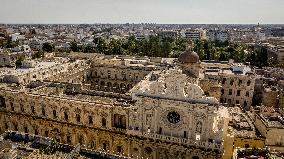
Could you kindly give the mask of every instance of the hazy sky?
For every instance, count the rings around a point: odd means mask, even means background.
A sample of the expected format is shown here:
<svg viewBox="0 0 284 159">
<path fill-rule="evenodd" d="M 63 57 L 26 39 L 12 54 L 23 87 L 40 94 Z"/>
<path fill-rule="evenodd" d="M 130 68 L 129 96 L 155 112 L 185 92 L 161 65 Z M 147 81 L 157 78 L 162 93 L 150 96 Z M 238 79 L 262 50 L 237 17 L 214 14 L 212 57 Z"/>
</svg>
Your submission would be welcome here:
<svg viewBox="0 0 284 159">
<path fill-rule="evenodd" d="M 284 24 L 284 0 L 0 0 L 0 23 L 124 23 L 128 22 L 133 23 L 147 22 L 156 23 L 259 23 L 273 23 Z"/>
</svg>

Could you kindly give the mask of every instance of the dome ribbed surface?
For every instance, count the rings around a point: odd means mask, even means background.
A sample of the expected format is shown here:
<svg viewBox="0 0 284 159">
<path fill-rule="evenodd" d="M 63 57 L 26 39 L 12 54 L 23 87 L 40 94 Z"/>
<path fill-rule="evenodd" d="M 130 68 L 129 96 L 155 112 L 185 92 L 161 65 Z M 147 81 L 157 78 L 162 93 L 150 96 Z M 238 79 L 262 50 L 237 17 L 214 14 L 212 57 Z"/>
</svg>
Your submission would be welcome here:
<svg viewBox="0 0 284 159">
<path fill-rule="evenodd" d="M 187 51 L 183 53 L 179 56 L 178 61 L 182 63 L 195 63 L 199 62 L 199 57 L 197 53 L 195 52 Z"/>
</svg>

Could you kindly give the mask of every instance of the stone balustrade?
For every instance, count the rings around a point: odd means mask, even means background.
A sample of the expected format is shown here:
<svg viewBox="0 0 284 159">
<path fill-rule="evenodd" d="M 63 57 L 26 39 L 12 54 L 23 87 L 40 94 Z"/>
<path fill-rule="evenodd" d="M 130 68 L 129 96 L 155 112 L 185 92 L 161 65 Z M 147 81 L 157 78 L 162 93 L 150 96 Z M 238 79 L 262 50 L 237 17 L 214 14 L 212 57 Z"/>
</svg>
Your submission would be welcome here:
<svg viewBox="0 0 284 159">
<path fill-rule="evenodd" d="M 201 141 L 189 139 L 184 138 L 180 138 L 176 137 L 163 135 L 151 133 L 145 133 L 141 135 L 147 138 L 157 139 L 160 140 L 164 141 L 177 143 L 184 144 L 192 146 L 197 147 L 208 149 L 217 150 L 222 151 L 223 149 L 223 148 L 222 144 L 213 143 Z M 129 131 L 127 132 L 132 135 L 136 135 L 138 134 L 134 132 L 136 131 Z"/>
</svg>

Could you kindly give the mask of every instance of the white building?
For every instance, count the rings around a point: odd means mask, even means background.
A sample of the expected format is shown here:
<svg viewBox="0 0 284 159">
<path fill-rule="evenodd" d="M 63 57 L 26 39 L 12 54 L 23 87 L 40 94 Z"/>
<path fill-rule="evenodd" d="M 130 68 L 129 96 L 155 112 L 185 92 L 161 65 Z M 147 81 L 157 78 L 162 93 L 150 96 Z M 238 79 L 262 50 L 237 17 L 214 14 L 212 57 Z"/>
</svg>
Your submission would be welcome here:
<svg viewBox="0 0 284 159">
<path fill-rule="evenodd" d="M 176 31 L 166 30 L 168 31 L 162 31 L 159 33 L 159 37 L 162 39 L 167 38 L 171 38 L 176 39 L 178 36 L 178 32 Z"/>
<path fill-rule="evenodd" d="M 212 41 L 217 40 L 224 42 L 224 41 L 228 41 L 229 39 L 229 33 L 225 31 L 208 31 L 207 34 L 207 39 Z"/>
<path fill-rule="evenodd" d="M 202 31 L 196 30 L 189 30 L 184 33 L 185 34 L 185 38 L 191 40 L 198 40 L 202 39 L 203 34 Z"/>
</svg>

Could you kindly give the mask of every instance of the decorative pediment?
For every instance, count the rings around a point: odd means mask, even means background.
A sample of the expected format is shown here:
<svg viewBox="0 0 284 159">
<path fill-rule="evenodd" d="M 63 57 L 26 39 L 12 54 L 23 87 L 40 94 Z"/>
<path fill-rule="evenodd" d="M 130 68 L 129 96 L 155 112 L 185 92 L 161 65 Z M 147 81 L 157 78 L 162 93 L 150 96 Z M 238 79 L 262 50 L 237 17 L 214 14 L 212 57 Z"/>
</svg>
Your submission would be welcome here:
<svg viewBox="0 0 284 159">
<path fill-rule="evenodd" d="M 204 92 L 200 86 L 198 84 L 198 79 L 190 77 L 184 74 L 182 74 L 181 70 L 174 69 L 172 70 L 163 71 L 157 72 L 153 72 L 148 76 L 149 80 L 147 78 L 139 83 L 134 90 L 131 90 L 137 95 L 143 95 L 156 97 L 173 99 L 186 100 L 194 100 L 198 102 L 199 101 L 205 103 L 219 103 L 216 99 L 212 97 L 208 97 L 204 96 Z M 152 76 L 158 77 L 157 79 L 153 80 Z M 154 74 L 159 74 L 157 75 L 152 75 Z"/>
</svg>

